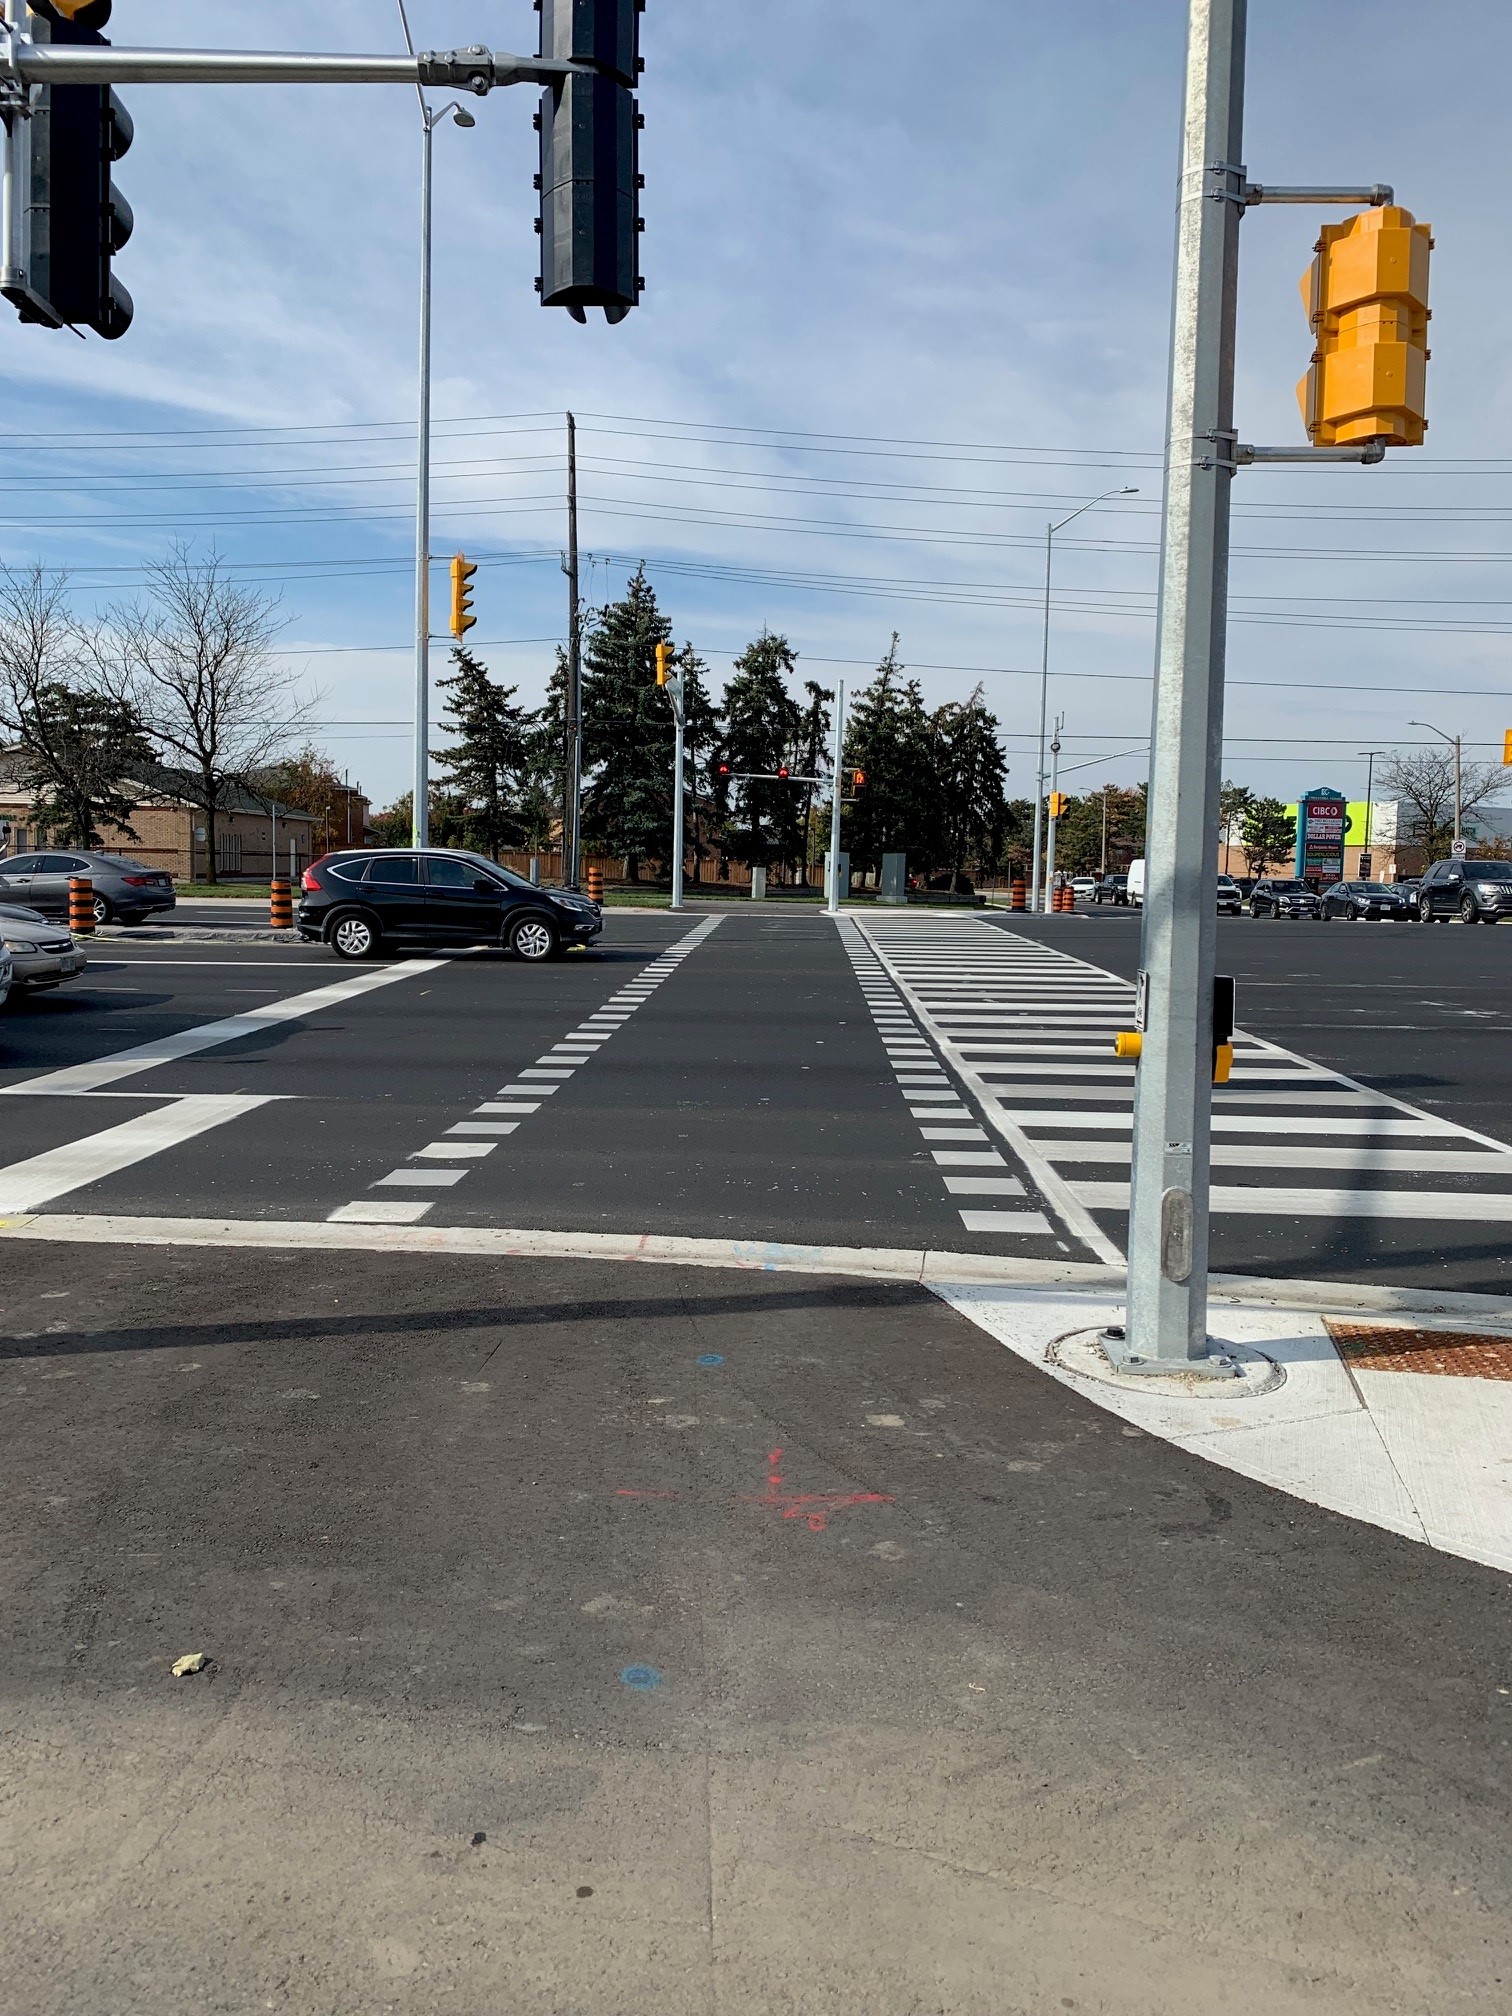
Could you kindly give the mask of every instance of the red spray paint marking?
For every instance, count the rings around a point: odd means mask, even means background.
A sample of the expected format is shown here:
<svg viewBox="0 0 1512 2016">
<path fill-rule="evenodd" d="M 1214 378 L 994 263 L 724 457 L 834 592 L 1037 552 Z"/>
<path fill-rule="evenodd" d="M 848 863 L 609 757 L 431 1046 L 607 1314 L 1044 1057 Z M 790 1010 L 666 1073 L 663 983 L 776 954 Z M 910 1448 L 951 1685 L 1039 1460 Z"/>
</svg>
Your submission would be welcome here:
<svg viewBox="0 0 1512 2016">
<path fill-rule="evenodd" d="M 783 1478 L 778 1466 L 784 1452 L 779 1448 L 768 1453 L 767 1487 L 763 1495 L 749 1497 L 744 1501 L 780 1511 L 784 1520 L 802 1518 L 812 1533 L 825 1532 L 831 1513 L 863 1504 L 889 1504 L 895 1502 L 891 1495 L 876 1493 L 792 1493 L 782 1491 Z"/>
</svg>

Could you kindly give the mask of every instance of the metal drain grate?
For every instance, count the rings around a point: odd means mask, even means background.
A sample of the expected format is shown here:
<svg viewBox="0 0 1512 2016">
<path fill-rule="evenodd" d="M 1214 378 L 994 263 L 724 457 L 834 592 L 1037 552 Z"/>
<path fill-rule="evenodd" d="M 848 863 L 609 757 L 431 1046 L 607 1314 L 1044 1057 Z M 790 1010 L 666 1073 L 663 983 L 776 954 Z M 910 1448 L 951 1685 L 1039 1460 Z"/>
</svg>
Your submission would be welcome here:
<svg viewBox="0 0 1512 2016">
<path fill-rule="evenodd" d="M 1368 1371 L 1405 1371 L 1458 1377 L 1512 1381 L 1512 1337 L 1390 1324 L 1367 1324 L 1329 1319 L 1326 1326 L 1335 1344 L 1351 1366 Z"/>
</svg>

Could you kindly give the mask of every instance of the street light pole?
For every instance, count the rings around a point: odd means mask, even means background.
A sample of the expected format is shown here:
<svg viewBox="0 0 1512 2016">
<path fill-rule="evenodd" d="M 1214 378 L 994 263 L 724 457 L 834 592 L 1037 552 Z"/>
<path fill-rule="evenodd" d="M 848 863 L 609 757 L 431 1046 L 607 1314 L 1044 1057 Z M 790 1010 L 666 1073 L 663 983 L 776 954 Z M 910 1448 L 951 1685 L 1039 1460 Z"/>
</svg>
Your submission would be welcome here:
<svg viewBox="0 0 1512 2016">
<path fill-rule="evenodd" d="M 581 615 L 579 571 L 575 417 L 570 411 L 566 416 L 568 468 L 568 554 L 565 566 L 569 586 L 567 691 L 565 712 L 566 770 L 564 801 L 564 880 L 567 888 L 578 889 L 581 866 L 582 772 L 583 746 L 581 663 Z"/>
<path fill-rule="evenodd" d="M 1247 0 L 1190 0 L 1175 278 L 1146 875 L 1137 1020 L 1142 1036 L 1134 1105 L 1126 1335 L 1108 1339 L 1108 1354 L 1125 1369 L 1232 1372 L 1232 1363 L 1211 1352 L 1206 1328 L 1218 815 L 1220 799 L 1231 484 L 1236 464 L 1233 406 Z"/>
<path fill-rule="evenodd" d="M 428 732 L 430 611 L 429 607 L 432 342 L 432 175 L 434 118 L 421 96 L 422 136 L 419 385 L 415 565 L 415 669 L 412 805 L 412 844 L 419 849 L 428 845 Z"/>
<path fill-rule="evenodd" d="M 1043 605 L 1041 682 L 1040 687 L 1036 783 L 1037 789 L 1034 811 L 1030 911 L 1035 914 L 1042 906 L 1041 853 L 1043 841 L 1043 803 L 1046 779 L 1045 764 L 1049 665 L 1053 537 L 1086 511 L 1114 496 L 1138 494 L 1136 485 L 1110 490 L 1084 504 L 1060 521 L 1047 524 Z"/>
<path fill-rule="evenodd" d="M 1385 751 L 1370 750 L 1357 753 L 1367 756 L 1367 794 L 1365 804 L 1365 831 L 1362 851 L 1371 859 L 1372 877 L 1375 872 L 1371 845 L 1373 825 L 1373 766 L 1375 758 L 1387 754 Z"/>
<path fill-rule="evenodd" d="M 1462 836 L 1462 740 L 1459 734 L 1451 735 L 1429 723 L 1415 720 L 1407 724 L 1424 728 L 1438 736 L 1454 750 L 1454 841 L 1457 848 Z"/>
</svg>

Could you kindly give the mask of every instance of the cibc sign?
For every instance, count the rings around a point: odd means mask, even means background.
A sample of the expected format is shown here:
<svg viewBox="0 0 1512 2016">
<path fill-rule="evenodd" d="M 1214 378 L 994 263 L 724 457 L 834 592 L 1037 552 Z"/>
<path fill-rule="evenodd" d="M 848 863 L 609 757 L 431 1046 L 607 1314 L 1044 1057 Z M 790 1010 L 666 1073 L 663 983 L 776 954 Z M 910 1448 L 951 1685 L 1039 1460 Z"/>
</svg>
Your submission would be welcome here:
<svg viewBox="0 0 1512 2016">
<path fill-rule="evenodd" d="M 1295 872 L 1298 878 L 1321 881 L 1324 885 L 1343 880 L 1345 842 L 1348 820 L 1345 794 L 1320 788 L 1301 795 L 1298 805 Z"/>
</svg>

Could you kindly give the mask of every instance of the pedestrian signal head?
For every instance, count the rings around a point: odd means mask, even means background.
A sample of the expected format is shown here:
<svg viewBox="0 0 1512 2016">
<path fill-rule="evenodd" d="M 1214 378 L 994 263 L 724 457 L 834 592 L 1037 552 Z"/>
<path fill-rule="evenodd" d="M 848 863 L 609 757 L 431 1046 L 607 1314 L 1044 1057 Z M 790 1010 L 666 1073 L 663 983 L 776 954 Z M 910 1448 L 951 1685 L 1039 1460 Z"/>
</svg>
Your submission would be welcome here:
<svg viewBox="0 0 1512 2016">
<path fill-rule="evenodd" d="M 659 686 L 666 686 L 671 676 L 672 647 L 667 641 L 659 641 L 655 647 L 656 682 Z"/>
<path fill-rule="evenodd" d="M 451 605 L 450 626 L 451 634 L 459 639 L 476 624 L 477 618 L 471 613 L 472 599 L 471 581 L 477 570 L 477 564 L 469 562 L 463 554 L 457 554 L 451 562 Z"/>
<path fill-rule="evenodd" d="M 1296 389 L 1310 439 L 1317 446 L 1379 441 L 1389 445 L 1421 445 L 1425 431 L 1429 258 L 1433 243 L 1431 228 L 1397 205 L 1365 210 L 1343 223 L 1323 226 L 1312 263 L 1300 285 L 1316 344 L 1311 367 Z"/>
<path fill-rule="evenodd" d="M 853 787 L 858 788 L 865 784 L 866 778 L 864 770 L 858 769 L 853 771 Z"/>
<path fill-rule="evenodd" d="M 784 779 L 788 778 L 790 774 L 789 766 L 784 764 L 779 766 L 777 774 L 779 778 Z"/>
<path fill-rule="evenodd" d="M 721 778 L 728 778 L 731 774 L 731 765 L 727 762 L 720 762 L 717 766 L 717 775 Z"/>
</svg>

